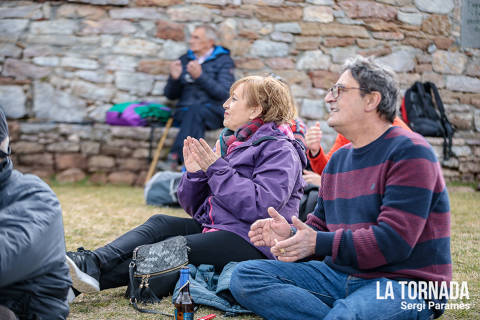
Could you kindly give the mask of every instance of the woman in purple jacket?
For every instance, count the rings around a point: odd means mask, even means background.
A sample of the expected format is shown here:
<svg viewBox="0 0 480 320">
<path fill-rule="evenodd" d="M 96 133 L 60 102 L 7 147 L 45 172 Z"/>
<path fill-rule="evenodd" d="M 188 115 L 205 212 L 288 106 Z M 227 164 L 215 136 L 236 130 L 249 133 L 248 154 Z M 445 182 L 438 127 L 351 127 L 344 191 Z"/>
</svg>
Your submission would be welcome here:
<svg viewBox="0 0 480 320">
<path fill-rule="evenodd" d="M 267 208 L 272 206 L 289 221 L 297 214 L 303 188 L 302 170 L 306 163 L 305 151 L 294 138 L 286 122 L 295 117 L 288 86 L 272 77 L 251 76 L 235 81 L 230 91 L 230 97 L 224 104 L 224 128 L 213 152 L 203 139 L 186 138 L 184 142 L 183 152 L 187 171 L 182 178 L 178 191 L 179 203 L 192 218 L 183 218 L 164 215 L 154 215 L 143 224 L 121 236 L 105 246 L 92 251 L 81 248 L 76 252 L 66 252 L 74 287 L 79 292 L 91 292 L 126 285 L 128 281 L 128 266 L 134 249 L 140 245 L 155 243 L 177 235 L 185 236 L 189 249 L 189 262 L 195 265 L 212 264 L 218 272 L 230 261 L 273 258 L 268 248 L 256 247 L 251 244 L 247 234 L 251 224 L 256 220 L 268 217 Z"/>
</svg>

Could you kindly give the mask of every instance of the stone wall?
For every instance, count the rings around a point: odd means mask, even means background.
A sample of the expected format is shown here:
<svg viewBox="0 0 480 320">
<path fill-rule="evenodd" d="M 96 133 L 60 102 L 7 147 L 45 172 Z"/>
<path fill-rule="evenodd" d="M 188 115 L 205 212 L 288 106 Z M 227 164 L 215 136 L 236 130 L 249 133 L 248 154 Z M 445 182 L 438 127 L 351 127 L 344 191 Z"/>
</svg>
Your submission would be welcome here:
<svg viewBox="0 0 480 320">
<path fill-rule="evenodd" d="M 49 1 L 1 1 L 0 6 L 0 104 L 4 106 L 15 132 L 12 138 L 16 165 L 24 171 L 33 171 L 45 175 L 52 173 L 73 177 L 88 174 L 98 181 L 121 181 L 132 183 L 140 181 L 148 168 L 148 128 L 132 128 L 110 127 L 103 124 L 106 110 L 115 103 L 149 98 L 167 104 L 162 92 L 168 75 L 168 64 L 186 51 L 188 35 L 197 24 L 211 23 L 220 30 L 221 44 L 230 49 L 237 67 L 236 76 L 273 72 L 289 80 L 302 117 L 310 124 L 321 120 L 324 135 L 324 147 L 329 148 L 336 134 L 322 122 L 328 115 L 323 99 L 327 88 L 335 82 L 345 59 L 356 54 L 376 56 L 378 61 L 388 65 L 396 71 L 403 92 L 416 80 L 435 82 L 439 88 L 450 119 L 457 129 L 454 141 L 455 158 L 443 163 L 445 176 L 449 179 L 471 181 L 480 179 L 480 49 L 460 48 L 461 16 L 462 0 L 381 0 L 377 1 L 291 0 L 89 0 Z M 441 139 L 429 139 L 437 153 L 441 158 Z M 215 132 L 209 136 L 214 141 Z"/>
</svg>

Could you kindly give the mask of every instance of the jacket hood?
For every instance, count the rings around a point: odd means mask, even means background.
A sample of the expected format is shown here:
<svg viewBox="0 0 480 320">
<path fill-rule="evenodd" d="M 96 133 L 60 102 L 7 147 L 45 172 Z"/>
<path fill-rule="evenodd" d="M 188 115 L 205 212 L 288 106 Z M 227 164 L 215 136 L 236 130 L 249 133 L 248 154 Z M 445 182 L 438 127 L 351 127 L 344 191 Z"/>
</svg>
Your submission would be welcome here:
<svg viewBox="0 0 480 320">
<path fill-rule="evenodd" d="M 221 55 L 228 54 L 231 52 L 227 49 L 221 46 L 216 46 L 215 45 L 214 50 L 212 53 L 204 62 L 215 59 L 216 58 Z M 191 50 L 189 49 L 187 52 L 187 57 L 191 60 L 195 60 L 196 58 L 196 57 L 195 53 Z"/>
</svg>

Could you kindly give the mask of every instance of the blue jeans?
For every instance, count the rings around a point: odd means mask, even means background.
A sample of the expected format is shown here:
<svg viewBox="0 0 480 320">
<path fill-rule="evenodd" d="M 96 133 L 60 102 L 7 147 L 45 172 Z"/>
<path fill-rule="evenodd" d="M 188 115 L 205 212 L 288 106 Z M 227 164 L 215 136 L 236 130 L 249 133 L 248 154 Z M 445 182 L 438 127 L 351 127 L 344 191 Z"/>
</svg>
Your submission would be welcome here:
<svg viewBox="0 0 480 320">
<path fill-rule="evenodd" d="M 334 270 L 324 263 L 319 261 L 313 261 L 298 263 L 291 263 L 268 260 L 245 261 L 238 265 L 232 276 L 230 287 L 232 294 L 240 304 L 266 319 L 364 319 L 368 320 L 385 319 L 393 320 L 400 319 L 433 319 L 433 312 L 427 308 L 424 300 L 419 298 L 411 301 L 405 293 L 405 299 L 401 300 L 401 285 L 396 281 L 384 278 L 370 279 L 362 279 Z M 395 299 L 377 299 L 377 285 L 380 289 L 378 297 L 386 297 L 385 290 L 387 282 L 391 283 Z M 413 309 L 408 309 L 402 305 L 413 307 Z M 425 307 L 420 312 L 421 306 Z"/>
</svg>

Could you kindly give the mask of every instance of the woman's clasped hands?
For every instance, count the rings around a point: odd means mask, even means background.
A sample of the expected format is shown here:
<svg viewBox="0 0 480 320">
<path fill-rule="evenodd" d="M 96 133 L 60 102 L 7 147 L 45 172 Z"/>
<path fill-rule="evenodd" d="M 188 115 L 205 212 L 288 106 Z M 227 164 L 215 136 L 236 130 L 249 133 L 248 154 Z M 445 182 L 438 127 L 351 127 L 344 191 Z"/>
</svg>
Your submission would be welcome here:
<svg viewBox="0 0 480 320">
<path fill-rule="evenodd" d="M 204 139 L 197 140 L 197 139 L 191 137 L 187 137 L 184 141 L 183 151 L 184 161 L 185 167 L 188 172 L 195 172 L 201 170 L 205 172 L 215 161 L 221 157 L 220 143 L 218 139 L 216 143 L 215 151 L 213 151 Z"/>
</svg>

